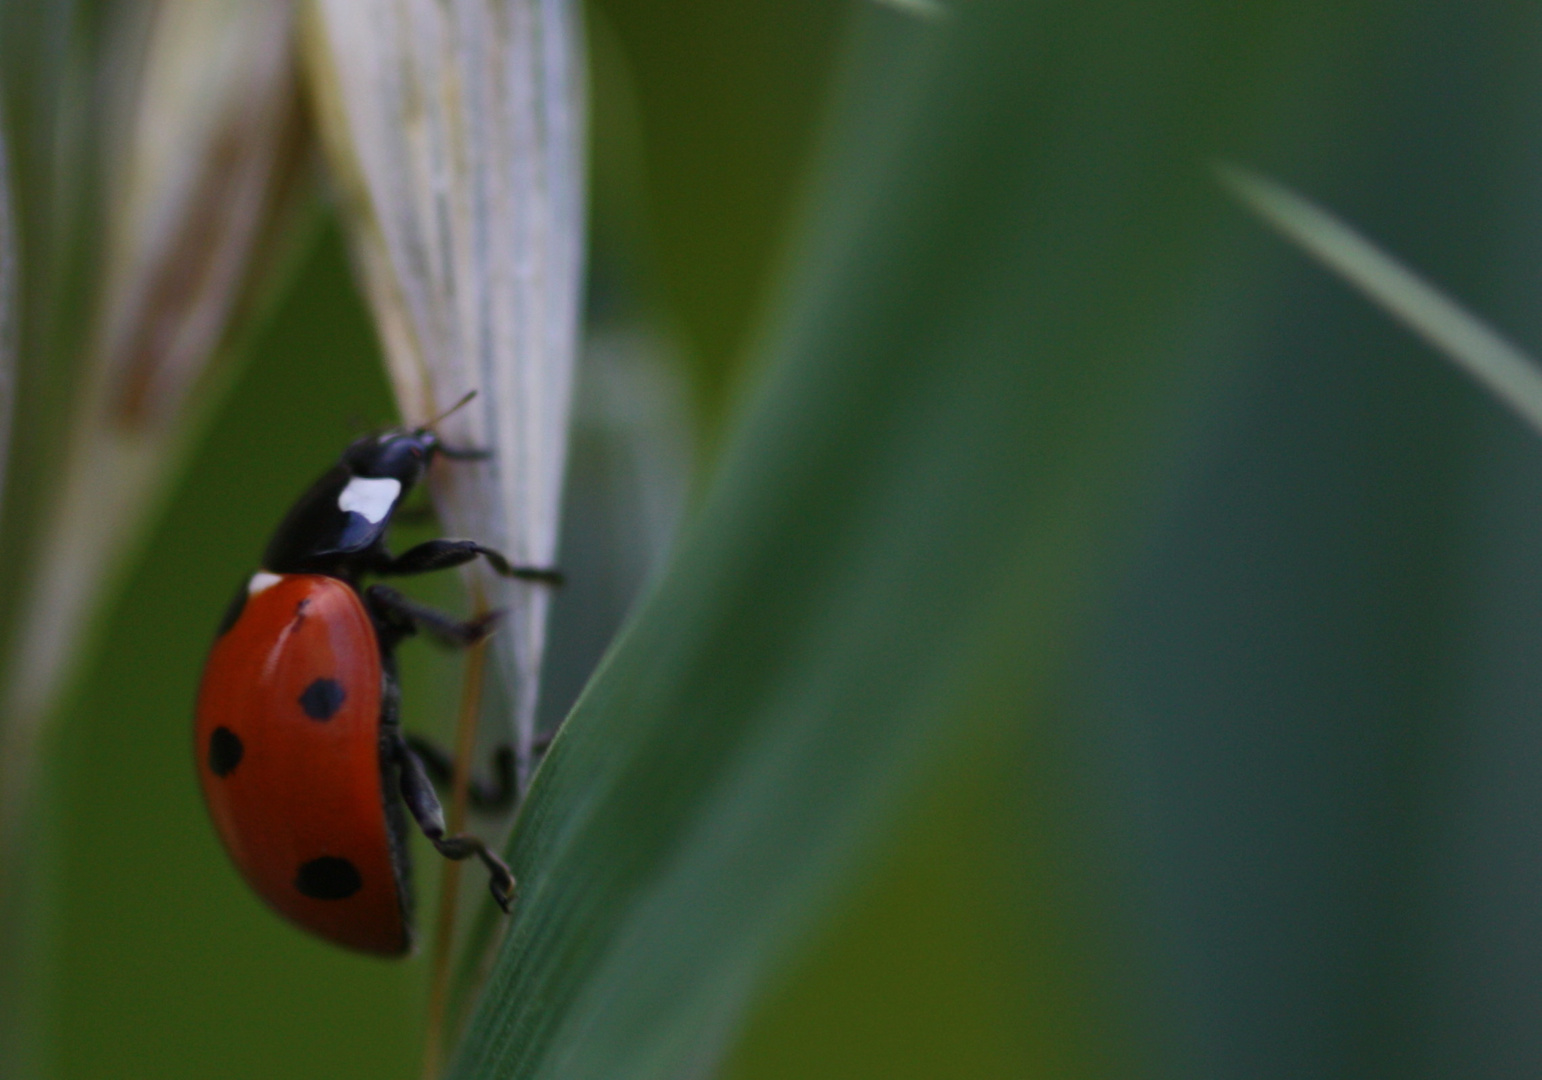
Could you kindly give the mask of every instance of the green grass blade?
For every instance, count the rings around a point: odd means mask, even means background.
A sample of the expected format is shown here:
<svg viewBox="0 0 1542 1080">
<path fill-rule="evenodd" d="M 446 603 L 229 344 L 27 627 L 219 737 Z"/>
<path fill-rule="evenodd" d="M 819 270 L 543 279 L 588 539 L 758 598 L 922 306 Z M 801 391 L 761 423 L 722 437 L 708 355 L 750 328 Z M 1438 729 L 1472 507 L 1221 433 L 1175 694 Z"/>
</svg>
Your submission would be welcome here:
<svg viewBox="0 0 1542 1080">
<path fill-rule="evenodd" d="M 1429 343 L 1520 415 L 1533 428 L 1542 433 L 1542 367 L 1480 319 L 1335 216 L 1284 185 L 1246 169 L 1224 166 L 1218 172 L 1227 189 L 1280 233 L 1341 276 L 1398 321 Z"/>
<path fill-rule="evenodd" d="M 1151 439 L 1208 353 L 1197 346 L 1235 271 L 1217 265 L 1212 233 L 1227 211 L 1196 164 L 1241 112 L 1210 109 L 1221 73 L 1195 70 L 1180 40 L 1109 25 L 1096 11 L 977 4 L 938 24 L 880 10 L 864 12 L 804 245 L 761 359 L 767 373 L 671 566 L 581 700 L 532 790 L 512 852 L 524 897 L 453 1074 L 462 1077 L 668 1077 L 711 1074 L 775 972 L 855 881 L 931 762 L 989 744 L 1033 720 L 1138 498 Z M 1074 1020 L 1044 1034 L 1054 1060 L 1085 1065 L 1118 1035 L 1105 983 L 1092 973 Z M 1256 30 L 1244 15 L 1210 13 L 1184 30 L 1224 50 Z M 1065 949 L 1064 969 L 1095 973 L 1116 962 L 1088 942 Z M 1159 141 L 1115 129 L 1136 100 Z M 1089 100 L 1089 85 L 1118 88 Z"/>
</svg>

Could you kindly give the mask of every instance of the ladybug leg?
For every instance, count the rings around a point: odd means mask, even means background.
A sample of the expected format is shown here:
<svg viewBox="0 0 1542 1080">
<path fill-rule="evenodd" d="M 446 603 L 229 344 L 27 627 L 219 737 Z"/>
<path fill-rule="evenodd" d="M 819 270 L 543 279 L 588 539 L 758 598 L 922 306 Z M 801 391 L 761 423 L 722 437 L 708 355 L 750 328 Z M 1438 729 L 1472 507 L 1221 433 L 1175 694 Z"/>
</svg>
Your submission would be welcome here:
<svg viewBox="0 0 1542 1080">
<path fill-rule="evenodd" d="M 497 747 L 493 759 L 493 775 L 491 779 L 473 777 L 469 790 L 469 802 L 477 810 L 502 810 L 512 805 L 515 793 L 514 753 L 510 746 Z M 405 735 L 408 748 L 417 755 L 427 774 L 438 787 L 445 787 L 450 784 L 453 774 L 452 758 L 441 748 L 417 736 Z"/>
<path fill-rule="evenodd" d="M 512 565 L 501 553 L 469 540 L 438 539 L 416 545 L 397 557 L 387 559 L 371 568 L 378 574 L 399 576 L 430 572 L 462 565 L 480 556 L 485 558 L 497 573 L 503 576 L 552 584 L 561 584 L 563 579 L 560 570 Z"/>
<path fill-rule="evenodd" d="M 441 854 L 454 861 L 476 856 L 488 870 L 490 891 L 504 913 L 510 912 L 516 885 L 515 880 L 506 863 L 480 839 L 467 833 L 445 836 L 446 825 L 442 808 L 422 760 L 405 739 L 397 739 L 397 754 L 400 766 L 400 787 L 404 801 L 424 834 Z"/>
<path fill-rule="evenodd" d="M 494 611 L 472 619 L 463 621 L 411 600 L 393 588 L 376 584 L 365 590 L 365 600 L 373 616 L 384 647 L 388 650 L 404 637 L 409 636 L 421 628 L 440 641 L 455 646 L 469 646 L 486 637 L 501 613 Z"/>
</svg>

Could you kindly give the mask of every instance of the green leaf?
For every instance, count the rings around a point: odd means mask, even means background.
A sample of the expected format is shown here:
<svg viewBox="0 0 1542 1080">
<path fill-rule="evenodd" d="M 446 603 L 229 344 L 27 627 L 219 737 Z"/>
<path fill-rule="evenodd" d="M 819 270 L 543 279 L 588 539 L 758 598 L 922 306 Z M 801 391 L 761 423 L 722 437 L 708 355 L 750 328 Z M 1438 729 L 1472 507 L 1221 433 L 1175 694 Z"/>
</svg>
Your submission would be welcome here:
<svg viewBox="0 0 1542 1080">
<path fill-rule="evenodd" d="M 1239 48 L 1258 31 L 1247 15 L 1207 9 L 1183 22 L 1142 14 L 980 2 L 933 23 L 882 10 L 862 14 L 812 215 L 763 360 L 767 373 L 672 564 L 577 706 L 537 780 L 512 849 L 524 897 L 458 1061 L 455 1076 L 663 1077 L 709 1073 L 793 950 L 858 879 L 923 775 L 956 755 L 1007 745 L 1037 714 L 1119 547 L 1120 523 L 1137 507 L 1152 439 L 1214 356 L 1197 345 L 1231 270 L 1213 234 L 1228 210 L 1200 165 L 1248 122 L 1242 108 L 1272 69 L 1194 67 L 1189 50 Z M 1118 1028 L 1101 972 L 1122 961 L 1088 940 L 1062 950 L 1063 970 L 1091 972 L 1071 1023 L 1042 1036 L 1041 1052 L 1084 1069 Z M 1075 808 L 1058 804 L 1034 827 L 1056 836 Z M 1031 769 L 1053 776 L 1054 750 Z"/>
</svg>

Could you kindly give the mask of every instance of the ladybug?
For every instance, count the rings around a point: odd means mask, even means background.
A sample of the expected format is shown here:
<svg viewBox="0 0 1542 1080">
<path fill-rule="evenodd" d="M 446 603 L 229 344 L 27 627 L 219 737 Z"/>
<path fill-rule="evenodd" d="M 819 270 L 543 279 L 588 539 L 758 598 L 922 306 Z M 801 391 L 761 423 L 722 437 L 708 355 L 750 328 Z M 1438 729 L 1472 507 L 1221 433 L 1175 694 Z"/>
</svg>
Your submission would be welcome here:
<svg viewBox="0 0 1542 1080">
<path fill-rule="evenodd" d="M 195 730 L 198 775 L 214 825 L 239 872 L 268 904 L 298 925 L 337 944 L 377 955 L 402 956 L 413 946 L 406 810 L 441 854 L 455 860 L 476 856 L 488 868 L 492 895 L 507 913 L 516 883 L 507 865 L 483 841 L 469 834 L 449 835 L 430 775 L 443 782 L 450 770 L 448 758 L 401 730 L 394 649 L 419 629 L 445 642 L 466 646 L 489 634 L 494 616 L 462 621 L 415 603 L 387 584 L 362 585 L 365 577 L 412 575 L 458 566 L 481 556 L 501 575 L 550 583 L 561 580 L 554 570 L 513 566 L 500 554 L 469 540 L 434 539 L 392 556 L 384 540 L 393 516 L 436 456 L 464 460 L 485 457 L 484 452 L 447 449 L 427 427 L 394 430 L 356 440 L 292 508 L 270 541 L 259 570 L 243 583 L 226 613 L 207 662 L 197 700 Z M 505 803 L 513 796 L 511 752 L 498 753 L 496 782 L 472 787 L 473 805 Z"/>
</svg>

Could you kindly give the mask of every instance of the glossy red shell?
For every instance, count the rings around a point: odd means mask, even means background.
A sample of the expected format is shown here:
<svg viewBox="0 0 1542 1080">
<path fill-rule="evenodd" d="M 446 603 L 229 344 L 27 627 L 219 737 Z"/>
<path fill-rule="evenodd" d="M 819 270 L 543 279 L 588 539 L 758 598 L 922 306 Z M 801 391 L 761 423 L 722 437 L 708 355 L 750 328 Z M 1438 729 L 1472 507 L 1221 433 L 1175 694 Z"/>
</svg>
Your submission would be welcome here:
<svg viewBox="0 0 1542 1080">
<path fill-rule="evenodd" d="M 383 785 L 380 751 L 382 668 L 375 630 L 357 593 L 342 581 L 323 575 L 260 575 L 234 623 L 217 639 L 205 669 L 196 711 L 198 770 L 211 816 L 229 854 L 247 881 L 272 907 L 302 927 L 338 944 L 375 954 L 398 955 L 410 948 L 410 933 Z"/>
</svg>

